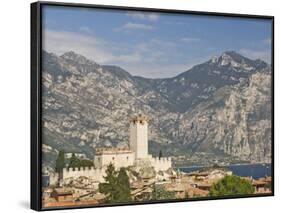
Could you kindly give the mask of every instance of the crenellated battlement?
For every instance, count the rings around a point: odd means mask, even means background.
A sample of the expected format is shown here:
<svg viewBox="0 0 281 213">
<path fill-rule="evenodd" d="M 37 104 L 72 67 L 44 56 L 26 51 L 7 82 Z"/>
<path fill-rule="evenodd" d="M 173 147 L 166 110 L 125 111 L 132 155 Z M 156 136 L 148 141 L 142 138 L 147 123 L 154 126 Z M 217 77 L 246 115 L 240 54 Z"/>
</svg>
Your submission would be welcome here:
<svg viewBox="0 0 281 213">
<path fill-rule="evenodd" d="M 72 167 L 74 168 L 70 167 L 72 168 L 63 168 L 63 171 L 66 172 L 81 171 L 86 171 L 93 170 L 96 168 L 92 167 Z"/>
<path fill-rule="evenodd" d="M 148 123 L 149 119 L 148 116 L 146 116 L 142 114 L 138 114 L 138 115 L 134 117 L 129 121 L 134 124 L 139 123 L 141 124 Z"/>
<path fill-rule="evenodd" d="M 64 168 L 63 171 L 62 177 L 63 179 L 72 178 L 78 178 L 82 176 L 88 177 L 93 179 L 99 182 L 103 182 L 104 181 L 103 176 L 105 175 L 105 171 L 104 170 L 100 168 L 88 167 L 76 167 L 74 168 Z"/>
<path fill-rule="evenodd" d="M 159 164 L 166 164 L 167 162 L 171 162 L 171 158 L 169 157 L 161 157 L 160 159 L 158 158 L 153 158 L 151 159 L 152 163 Z"/>
<path fill-rule="evenodd" d="M 170 167 L 171 169 L 172 163 L 171 158 L 169 157 L 161 157 L 160 159 L 158 158 L 151 158 L 150 160 L 152 165 L 155 169 L 157 171 L 161 170 L 164 171 L 169 169 Z"/>
<path fill-rule="evenodd" d="M 116 169 L 123 167 L 127 167 L 137 165 L 141 162 L 145 162 L 154 167 L 156 171 L 163 171 L 167 170 L 172 167 L 172 162 L 170 157 L 153 158 L 152 155 L 148 154 L 148 126 L 149 118 L 143 114 L 139 114 L 130 120 L 130 137 L 129 148 L 118 148 L 114 147 L 108 148 L 96 148 L 96 152 L 93 160 L 95 167 L 88 167 L 64 168 L 62 174 L 62 179 L 73 178 L 78 178 L 83 176 L 91 179 L 98 182 L 104 182 L 105 171 L 107 166 L 110 164 L 114 165 Z"/>
</svg>

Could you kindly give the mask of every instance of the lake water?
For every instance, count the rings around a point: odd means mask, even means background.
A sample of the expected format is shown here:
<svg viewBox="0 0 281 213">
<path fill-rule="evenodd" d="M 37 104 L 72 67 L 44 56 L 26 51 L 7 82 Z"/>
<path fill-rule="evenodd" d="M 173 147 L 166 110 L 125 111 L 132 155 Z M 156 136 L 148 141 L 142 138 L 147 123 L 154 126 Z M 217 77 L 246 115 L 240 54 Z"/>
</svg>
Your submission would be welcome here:
<svg viewBox="0 0 281 213">
<path fill-rule="evenodd" d="M 251 176 L 255 179 L 266 176 L 271 176 L 271 164 L 263 164 L 265 165 L 259 164 L 250 164 L 246 165 L 230 165 L 225 167 L 234 172 L 232 173 L 238 176 Z M 180 171 L 186 172 L 190 172 L 202 169 L 203 167 L 183 167 L 178 169 L 182 170 Z"/>
</svg>

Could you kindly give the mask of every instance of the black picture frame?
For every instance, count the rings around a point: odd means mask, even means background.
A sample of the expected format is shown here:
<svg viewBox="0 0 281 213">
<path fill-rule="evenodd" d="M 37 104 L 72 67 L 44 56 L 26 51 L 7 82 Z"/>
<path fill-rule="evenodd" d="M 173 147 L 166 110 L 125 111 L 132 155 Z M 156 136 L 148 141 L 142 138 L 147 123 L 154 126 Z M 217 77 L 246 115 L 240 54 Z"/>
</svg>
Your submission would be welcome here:
<svg viewBox="0 0 281 213">
<path fill-rule="evenodd" d="M 175 202 L 198 201 L 209 200 L 243 198 L 255 197 L 274 196 L 274 16 L 226 13 L 180 10 L 148 8 L 119 6 L 99 5 L 55 2 L 41 1 L 39 2 L 31 3 L 31 134 L 31 183 L 30 181 L 31 189 L 31 209 L 39 211 L 46 210 L 68 209 L 91 208 L 110 206 L 136 205 L 145 204 Z M 237 196 L 209 197 L 199 198 L 193 198 L 176 200 L 154 201 L 149 201 L 129 203 L 107 204 L 83 206 L 58 207 L 46 208 L 42 208 L 41 195 L 41 185 L 42 187 L 41 173 L 42 165 L 41 167 L 42 157 L 41 153 L 42 143 L 42 97 L 41 99 L 42 72 L 42 7 L 47 5 L 62 7 L 95 8 L 132 11 L 139 11 L 156 12 L 178 14 L 189 14 L 204 16 L 227 17 L 237 17 L 270 20 L 272 24 L 271 62 L 272 68 L 272 75 L 271 84 L 272 98 L 271 102 L 272 118 L 271 120 L 272 124 L 272 161 L 271 165 L 272 177 L 272 193 L 270 194 L 247 195 Z"/>
</svg>

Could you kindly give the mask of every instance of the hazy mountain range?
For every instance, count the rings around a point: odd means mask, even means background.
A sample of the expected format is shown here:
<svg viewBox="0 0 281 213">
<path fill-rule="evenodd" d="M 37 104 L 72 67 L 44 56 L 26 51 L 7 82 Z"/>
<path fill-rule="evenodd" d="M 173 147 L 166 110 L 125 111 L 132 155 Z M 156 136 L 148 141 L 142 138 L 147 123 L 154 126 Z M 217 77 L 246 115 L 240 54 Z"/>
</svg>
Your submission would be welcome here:
<svg viewBox="0 0 281 213">
<path fill-rule="evenodd" d="M 202 164 L 246 162 L 257 163 L 271 162 L 271 66 L 263 61 L 259 60 L 252 60 L 232 51 L 225 52 L 221 56 L 212 58 L 207 62 L 197 65 L 173 78 L 151 79 L 133 76 L 119 66 L 101 65 L 74 52 L 68 52 L 60 56 L 43 51 L 43 121 L 44 125 L 43 150 L 44 154 L 43 161 L 44 166 L 53 166 L 58 150 L 64 150 L 68 152 L 81 152 L 92 158 L 94 154 L 93 148 L 103 146 L 128 146 L 128 139 L 129 119 L 137 113 L 144 113 L 150 117 L 149 130 L 149 152 L 156 156 L 161 149 L 164 155 L 173 155 L 175 164 Z"/>
</svg>

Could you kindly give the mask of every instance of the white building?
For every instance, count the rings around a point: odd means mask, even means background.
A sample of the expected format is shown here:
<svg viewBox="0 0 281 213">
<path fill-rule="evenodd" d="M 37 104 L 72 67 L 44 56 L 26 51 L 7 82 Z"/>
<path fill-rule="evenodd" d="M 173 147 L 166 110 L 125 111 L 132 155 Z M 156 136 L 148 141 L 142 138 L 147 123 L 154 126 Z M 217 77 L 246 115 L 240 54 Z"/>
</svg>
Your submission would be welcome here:
<svg viewBox="0 0 281 213">
<path fill-rule="evenodd" d="M 128 149 L 112 148 L 99 148 L 101 149 L 97 149 L 96 152 L 94 159 L 94 163 L 95 167 L 100 169 L 104 167 L 105 167 L 111 163 L 114 164 L 115 168 L 127 167 L 133 165 L 134 165 L 135 157 L 135 153 L 132 151 Z"/>
<path fill-rule="evenodd" d="M 129 135 L 130 133 L 129 149 L 127 148 L 119 149 L 121 148 L 102 148 L 96 149 L 96 153 L 94 159 L 94 163 L 95 167 L 87 168 L 79 168 L 63 169 L 63 179 L 71 177 L 90 176 L 100 182 L 102 182 L 104 172 L 107 166 L 111 163 L 118 169 L 122 167 L 135 166 L 143 165 L 143 162 L 148 163 L 155 168 L 156 171 L 164 171 L 169 169 L 172 165 L 170 156 L 169 158 L 162 157 L 160 158 L 153 158 L 152 155 L 148 154 L 148 118 L 140 113 L 139 115 L 134 117 L 130 122 L 130 126 Z"/>
</svg>

